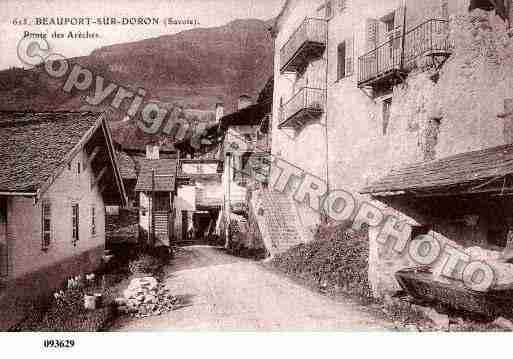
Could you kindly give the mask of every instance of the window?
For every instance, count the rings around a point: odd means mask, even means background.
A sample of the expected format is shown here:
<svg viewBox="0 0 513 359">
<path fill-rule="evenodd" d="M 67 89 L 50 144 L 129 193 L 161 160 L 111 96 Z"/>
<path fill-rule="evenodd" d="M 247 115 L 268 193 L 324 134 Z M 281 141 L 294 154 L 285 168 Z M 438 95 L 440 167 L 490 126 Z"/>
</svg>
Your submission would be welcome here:
<svg viewBox="0 0 513 359">
<path fill-rule="evenodd" d="M 42 205 L 42 249 L 46 251 L 49 247 L 51 243 L 51 204 L 48 202 L 43 202 Z"/>
<path fill-rule="evenodd" d="M 317 17 L 326 19 L 330 19 L 331 18 L 333 14 L 332 1 L 327 1 L 317 9 Z"/>
<path fill-rule="evenodd" d="M 80 174 L 81 172 L 81 165 L 79 161 L 77 164 L 77 173 Z"/>
<path fill-rule="evenodd" d="M 77 243 L 79 239 L 79 205 L 77 204 L 73 204 L 72 207 L 72 240 L 74 245 L 76 245 L 76 241 Z"/>
<path fill-rule="evenodd" d="M 96 209 L 94 205 L 92 206 L 91 207 L 91 233 L 94 237 L 95 236 L 97 232 L 96 231 Z"/>
<path fill-rule="evenodd" d="M 0 224 L 3 224 L 7 223 L 7 201 L 5 197 L 4 198 L 0 197 Z"/>
<path fill-rule="evenodd" d="M 344 39 L 346 40 L 339 44 L 337 50 L 337 81 L 345 77 L 351 76 L 353 73 L 353 38 L 352 37 Z"/>
<path fill-rule="evenodd" d="M 442 17 L 442 19 L 448 19 L 449 17 L 448 0 L 443 0 L 441 7 Z"/>
<path fill-rule="evenodd" d="M 388 128 L 390 120 L 391 113 L 392 99 L 393 98 L 389 98 L 383 101 L 383 135 L 387 135 Z"/>
<path fill-rule="evenodd" d="M 346 44 L 347 43 L 343 42 L 338 45 L 337 52 L 338 65 L 337 70 L 337 79 L 340 79 L 346 76 L 346 68 L 345 64 L 346 54 Z"/>
<path fill-rule="evenodd" d="M 332 3 L 331 1 L 327 1 L 326 4 L 326 19 L 330 19 L 331 18 L 333 14 Z"/>
<path fill-rule="evenodd" d="M 384 21 L 385 26 L 386 30 L 387 33 L 391 32 L 394 30 L 395 26 L 395 17 L 393 13 L 389 18 Z"/>
<path fill-rule="evenodd" d="M 340 12 L 343 12 L 347 7 L 347 0 L 338 0 L 338 8 Z"/>
</svg>

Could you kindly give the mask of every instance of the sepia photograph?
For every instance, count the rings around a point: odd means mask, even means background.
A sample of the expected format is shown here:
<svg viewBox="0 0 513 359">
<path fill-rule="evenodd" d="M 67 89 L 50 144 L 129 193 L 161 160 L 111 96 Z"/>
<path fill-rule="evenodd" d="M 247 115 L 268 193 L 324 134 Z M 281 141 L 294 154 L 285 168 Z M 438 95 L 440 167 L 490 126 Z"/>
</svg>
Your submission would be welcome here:
<svg viewBox="0 0 513 359">
<path fill-rule="evenodd" d="M 494 333 L 498 337 L 513 330 L 513 0 L 111 0 L 0 0 L 0 333 L 0 342 L 42 332 L 36 344 L 42 350 L 72 351 L 84 334 L 102 333 L 129 344 L 134 333 L 254 333 L 246 340 L 254 347 L 261 333 L 368 333 L 357 344 L 365 348 L 376 333 L 398 338 L 449 337 L 458 333 Z"/>
</svg>

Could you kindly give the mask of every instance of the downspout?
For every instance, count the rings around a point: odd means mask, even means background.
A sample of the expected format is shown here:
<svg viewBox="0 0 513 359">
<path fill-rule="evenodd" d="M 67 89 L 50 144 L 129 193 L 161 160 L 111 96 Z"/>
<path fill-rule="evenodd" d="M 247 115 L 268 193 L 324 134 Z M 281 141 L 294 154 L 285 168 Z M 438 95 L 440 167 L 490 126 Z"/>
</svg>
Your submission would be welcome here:
<svg viewBox="0 0 513 359">
<path fill-rule="evenodd" d="M 400 70 L 403 71 L 404 69 L 404 60 L 405 46 L 406 26 L 406 16 L 407 8 L 405 2 L 403 2 L 404 9 L 403 14 L 403 23 L 401 39 L 401 51 Z M 432 33 L 431 35 L 431 42 L 432 40 Z"/>
<path fill-rule="evenodd" d="M 329 20 L 327 20 L 326 27 L 326 58 L 325 81 L 325 135 L 326 147 L 325 151 L 326 171 L 326 180 L 327 194 L 330 190 L 329 171 L 329 142 L 328 119 L 328 88 L 329 66 Z M 324 212 L 325 212 L 321 205 L 321 219 L 327 224 L 327 217 Z"/>
</svg>

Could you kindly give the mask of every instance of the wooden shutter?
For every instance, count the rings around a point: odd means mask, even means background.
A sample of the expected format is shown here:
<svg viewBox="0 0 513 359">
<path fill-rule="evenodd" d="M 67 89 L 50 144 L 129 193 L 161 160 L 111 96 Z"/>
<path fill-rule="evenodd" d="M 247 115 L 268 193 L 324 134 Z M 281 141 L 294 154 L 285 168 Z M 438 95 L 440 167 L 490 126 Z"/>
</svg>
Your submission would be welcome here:
<svg viewBox="0 0 513 359">
<path fill-rule="evenodd" d="M 42 202 L 42 219 L 41 223 L 42 227 L 42 249 L 46 249 L 50 246 L 51 238 L 51 204 L 48 202 Z"/>
<path fill-rule="evenodd" d="M 376 48 L 377 44 L 378 37 L 379 21 L 375 19 L 367 19 L 366 22 L 366 47 L 367 51 L 370 51 Z"/>
<path fill-rule="evenodd" d="M 352 76 L 354 71 L 354 37 L 352 36 L 345 39 L 345 76 Z"/>
<path fill-rule="evenodd" d="M 403 6 L 401 6 L 395 10 L 394 19 L 394 28 L 397 29 L 402 29 L 402 28 L 404 24 L 405 16 L 406 12 L 406 8 Z"/>
<path fill-rule="evenodd" d="M 346 63 L 345 65 L 346 59 L 346 44 L 347 43 L 343 42 L 338 45 L 337 52 L 337 80 L 338 80 L 346 76 Z"/>
<path fill-rule="evenodd" d="M 401 51 L 402 45 L 403 28 L 405 20 L 406 9 L 403 5 L 395 10 L 394 19 L 394 31 L 393 38 L 395 39 L 393 42 L 393 49 L 397 51 L 394 56 L 395 57 L 394 62 L 396 62 L 399 55 L 399 51 Z"/>
</svg>

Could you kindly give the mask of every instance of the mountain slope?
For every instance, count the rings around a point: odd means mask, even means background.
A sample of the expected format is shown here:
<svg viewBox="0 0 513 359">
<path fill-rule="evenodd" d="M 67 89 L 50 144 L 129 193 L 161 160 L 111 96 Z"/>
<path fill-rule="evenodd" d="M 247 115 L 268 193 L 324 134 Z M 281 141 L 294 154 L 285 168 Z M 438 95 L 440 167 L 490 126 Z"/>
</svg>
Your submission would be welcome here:
<svg viewBox="0 0 513 359">
<path fill-rule="evenodd" d="M 105 86 L 111 81 L 131 89 L 144 88 L 147 92 L 147 100 L 152 99 L 171 109 L 178 107 L 199 110 L 213 110 L 216 102 L 225 102 L 225 113 L 234 112 L 239 95 L 248 94 L 255 100 L 273 72 L 273 44 L 268 29 L 270 22 L 249 19 L 234 21 L 224 26 L 213 28 L 198 28 L 171 35 L 101 48 L 86 56 L 69 60 L 88 68 L 96 75 L 101 75 L 106 79 Z M 73 91 L 70 95 L 61 89 L 66 78 L 58 79 L 50 79 L 42 68 L 27 70 L 15 69 L 0 71 L 0 110 L 76 110 L 91 109 L 84 99 L 88 92 Z M 124 112 L 111 109 L 112 120 L 123 120 Z M 108 109 L 114 94 L 105 100 L 101 109 Z M 116 128 L 124 126 L 119 123 Z"/>
</svg>

